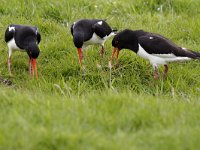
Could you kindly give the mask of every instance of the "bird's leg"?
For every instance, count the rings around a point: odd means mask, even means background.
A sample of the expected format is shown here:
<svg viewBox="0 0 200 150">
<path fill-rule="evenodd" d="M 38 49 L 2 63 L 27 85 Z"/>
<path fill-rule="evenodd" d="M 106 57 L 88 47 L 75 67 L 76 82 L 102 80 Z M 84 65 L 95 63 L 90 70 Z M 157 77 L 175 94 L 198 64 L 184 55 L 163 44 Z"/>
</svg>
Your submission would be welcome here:
<svg viewBox="0 0 200 150">
<path fill-rule="evenodd" d="M 166 63 L 164 66 L 163 79 L 166 79 L 167 77 L 168 69 L 168 65 Z"/>
<path fill-rule="evenodd" d="M 78 48 L 77 51 L 78 49 L 79 62 L 81 69 L 82 67 L 82 63 L 83 55 L 82 48 Z"/>
<path fill-rule="evenodd" d="M 154 80 L 158 80 L 159 76 L 158 69 L 155 65 L 154 67 L 154 73 L 153 74 Z"/>
<path fill-rule="evenodd" d="M 8 57 L 8 67 L 9 75 L 12 76 L 11 69 L 11 57 Z"/>
<path fill-rule="evenodd" d="M 29 74 L 32 75 L 32 61 L 30 57 L 29 60 Z"/>
<path fill-rule="evenodd" d="M 100 60 L 99 64 L 101 65 L 102 61 L 105 51 L 104 46 L 102 44 L 102 48 L 100 52 Z"/>
<path fill-rule="evenodd" d="M 8 67 L 9 75 L 12 76 L 11 69 L 11 60 L 12 50 L 13 49 L 9 48 L 8 61 Z"/>
</svg>

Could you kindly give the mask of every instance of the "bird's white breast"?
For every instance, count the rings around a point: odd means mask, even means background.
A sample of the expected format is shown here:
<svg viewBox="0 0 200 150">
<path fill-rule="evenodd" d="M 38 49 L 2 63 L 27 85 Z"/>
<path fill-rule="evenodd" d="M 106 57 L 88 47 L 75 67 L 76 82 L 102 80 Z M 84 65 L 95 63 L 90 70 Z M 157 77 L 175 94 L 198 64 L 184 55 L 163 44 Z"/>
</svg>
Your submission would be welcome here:
<svg viewBox="0 0 200 150">
<path fill-rule="evenodd" d="M 93 33 L 92 37 L 87 41 L 83 42 L 86 44 L 90 45 L 91 44 L 96 44 L 94 43 L 98 44 L 102 44 L 110 37 L 116 34 L 113 32 L 112 31 L 109 35 L 102 38 L 101 38 L 95 33 Z"/>
<path fill-rule="evenodd" d="M 84 42 L 83 47 L 87 47 L 88 45 L 97 44 L 98 44 L 102 45 L 103 44 L 105 40 L 101 39 L 96 33 L 93 33 L 92 37 L 87 41 Z"/>
<path fill-rule="evenodd" d="M 17 46 L 14 38 L 12 38 L 7 44 L 9 48 L 9 49 L 16 50 L 23 50 L 21 49 Z"/>
</svg>

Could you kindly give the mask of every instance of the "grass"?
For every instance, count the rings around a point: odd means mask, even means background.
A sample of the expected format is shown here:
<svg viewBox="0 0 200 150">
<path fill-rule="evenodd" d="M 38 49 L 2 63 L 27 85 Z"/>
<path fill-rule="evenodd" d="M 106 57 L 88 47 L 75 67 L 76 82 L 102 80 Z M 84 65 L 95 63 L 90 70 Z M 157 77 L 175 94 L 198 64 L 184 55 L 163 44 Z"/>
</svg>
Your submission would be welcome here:
<svg viewBox="0 0 200 150">
<path fill-rule="evenodd" d="M 199 121 L 200 117 L 199 108 L 199 102 L 197 98 L 190 102 L 176 99 L 170 100 L 166 98 L 141 95 L 136 95 L 132 93 L 113 93 L 107 92 L 103 94 L 98 94 L 94 93 L 87 96 L 87 98 L 81 98 L 77 99 L 77 97 L 67 98 L 61 97 L 57 95 L 51 96 L 47 96 L 42 93 L 33 94 L 26 91 L 20 93 L 17 91 L 1 91 L 1 115 L 7 117 L 1 117 L 1 122 L 5 122 L 1 126 L 1 136 L 0 141 L 1 149 L 74 149 L 161 149 L 195 149 L 200 146 L 198 141 L 199 133 Z"/>
<path fill-rule="evenodd" d="M 160 0 L 140 1 L 123 0 L 115 1 L 111 0 L 105 1 L 101 0 L 95 1 L 82 0 L 74 1 L 33 0 L 20 1 L 14 0 L 2 0 L 0 7 L 0 60 L 0 73 L 2 77 L 11 80 L 14 86 L 0 85 L 0 150 L 15 149 L 71 149 L 120 149 L 199 149 L 200 145 L 198 140 L 200 136 L 199 127 L 200 114 L 199 110 L 200 84 L 200 66 L 198 61 L 194 61 L 170 64 L 168 77 L 165 82 L 161 79 L 155 82 L 152 77 L 152 68 L 147 61 L 136 56 L 133 52 L 126 50 L 120 52 L 118 67 L 109 71 L 108 64 L 112 49 L 111 39 L 106 42 L 106 51 L 101 71 L 96 67 L 99 57 L 99 46 L 90 46 L 84 53 L 84 64 L 86 68 L 85 72 L 80 71 L 76 49 L 73 44 L 69 26 L 75 21 L 81 18 L 106 18 L 110 25 L 121 30 L 127 28 L 135 30 L 142 29 L 161 34 L 171 39 L 181 46 L 200 52 L 200 25 L 199 0 Z M 7 67 L 7 61 L 8 49 L 3 37 L 6 28 L 10 23 L 19 24 L 29 24 L 38 26 L 42 37 L 40 45 L 41 52 L 38 61 L 39 81 L 32 79 L 28 76 L 28 58 L 26 53 L 15 52 L 12 57 L 12 71 L 15 77 L 9 77 Z"/>
</svg>

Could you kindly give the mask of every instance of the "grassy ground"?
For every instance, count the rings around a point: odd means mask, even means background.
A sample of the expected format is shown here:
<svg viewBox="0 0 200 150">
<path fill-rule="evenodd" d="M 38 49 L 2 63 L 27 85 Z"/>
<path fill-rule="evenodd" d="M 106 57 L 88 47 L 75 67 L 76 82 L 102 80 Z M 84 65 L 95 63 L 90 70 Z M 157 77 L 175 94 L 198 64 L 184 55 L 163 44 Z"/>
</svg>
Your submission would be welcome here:
<svg viewBox="0 0 200 150">
<path fill-rule="evenodd" d="M 199 149 L 200 125 L 199 99 L 200 93 L 200 62 L 194 61 L 171 64 L 167 81 L 160 80 L 155 82 L 152 77 L 152 68 L 148 62 L 127 50 L 121 51 L 118 67 L 111 70 L 108 67 L 108 61 L 112 50 L 111 39 L 106 42 L 106 52 L 101 71 L 96 66 L 99 59 L 99 46 L 89 46 L 85 52 L 84 64 L 86 68 L 85 72 L 80 71 L 76 49 L 73 44 L 69 26 L 75 21 L 81 18 L 106 18 L 108 23 L 112 26 L 122 30 L 126 28 L 133 29 L 141 29 L 162 34 L 181 46 L 200 52 L 200 0 L 194 0 L 151 0 L 147 1 L 135 0 L 120 0 L 116 1 L 110 0 L 90 1 L 86 0 L 72 1 L 61 0 L 57 2 L 53 0 L 18 0 L 1 0 L 0 11 L 0 58 L 0 73 L 3 78 L 11 80 L 14 86 L 7 86 L 2 83 L 0 87 L 0 149 L 42 149 L 107 149 L 111 150 L 118 149 Z M 7 67 L 7 46 L 3 38 L 6 27 L 10 24 L 29 24 L 38 26 L 43 37 L 40 45 L 41 53 L 38 60 L 39 81 L 33 80 L 28 75 L 28 58 L 26 53 L 14 52 L 12 59 L 12 71 L 15 77 L 9 77 Z"/>
</svg>

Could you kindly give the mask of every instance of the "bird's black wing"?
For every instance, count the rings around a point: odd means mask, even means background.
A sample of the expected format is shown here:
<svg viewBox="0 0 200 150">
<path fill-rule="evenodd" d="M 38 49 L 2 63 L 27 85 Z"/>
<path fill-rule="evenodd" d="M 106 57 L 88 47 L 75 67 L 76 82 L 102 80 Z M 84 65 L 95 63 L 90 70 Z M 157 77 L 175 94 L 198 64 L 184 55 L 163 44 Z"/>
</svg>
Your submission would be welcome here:
<svg viewBox="0 0 200 150">
<path fill-rule="evenodd" d="M 17 46 L 22 49 L 26 49 L 27 47 L 30 43 L 31 42 L 36 42 L 36 39 L 38 43 L 40 42 L 40 38 L 41 38 L 39 33 L 37 33 L 38 31 L 37 32 L 37 27 L 27 26 L 16 26 L 15 31 L 16 29 L 15 36 L 15 41 Z"/>
<path fill-rule="evenodd" d="M 101 38 L 102 38 L 108 35 L 112 32 L 112 29 L 105 23 L 107 22 L 102 21 L 102 23 L 97 22 L 97 23 L 92 26 L 93 31 Z"/>
<path fill-rule="evenodd" d="M 10 26 L 6 29 L 5 34 L 5 42 L 9 42 L 14 36 L 15 32 L 15 30 L 13 30 L 13 29 L 9 31 L 9 28 Z"/>
<path fill-rule="evenodd" d="M 196 58 L 197 57 L 195 53 L 194 52 L 184 48 L 182 48 L 178 46 L 170 40 L 158 34 L 151 34 L 153 33 L 139 37 L 138 40 L 139 44 L 144 48 L 147 53 L 152 54 L 174 54 L 175 56 L 184 57 Z"/>
</svg>

